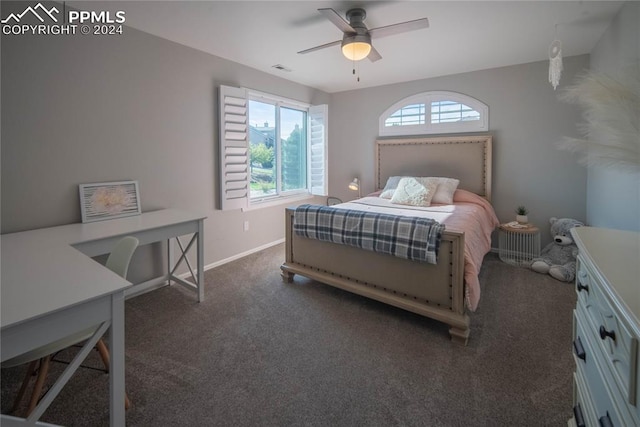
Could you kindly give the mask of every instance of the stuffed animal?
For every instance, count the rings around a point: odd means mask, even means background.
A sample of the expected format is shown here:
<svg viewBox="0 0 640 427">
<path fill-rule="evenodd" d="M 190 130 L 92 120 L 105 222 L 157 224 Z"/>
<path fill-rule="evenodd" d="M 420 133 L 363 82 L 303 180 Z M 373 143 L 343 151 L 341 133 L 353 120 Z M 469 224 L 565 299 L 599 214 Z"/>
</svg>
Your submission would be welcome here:
<svg viewBox="0 0 640 427">
<path fill-rule="evenodd" d="M 539 257 L 535 258 L 531 261 L 530 268 L 539 273 L 548 274 L 558 280 L 567 282 L 571 282 L 575 279 L 576 265 L 576 260 L 578 252 L 577 246 L 574 242 L 570 232 L 571 228 L 583 226 L 582 222 L 569 218 L 559 218 L 551 217 L 550 222 L 551 226 L 550 230 L 553 241 L 543 248 Z"/>
</svg>

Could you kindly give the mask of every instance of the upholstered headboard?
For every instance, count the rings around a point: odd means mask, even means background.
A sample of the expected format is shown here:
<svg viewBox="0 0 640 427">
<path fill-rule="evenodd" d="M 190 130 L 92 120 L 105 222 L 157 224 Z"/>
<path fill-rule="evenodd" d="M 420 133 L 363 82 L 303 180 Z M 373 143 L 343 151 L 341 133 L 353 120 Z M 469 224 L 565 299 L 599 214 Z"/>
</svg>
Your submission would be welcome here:
<svg viewBox="0 0 640 427">
<path fill-rule="evenodd" d="M 460 180 L 459 188 L 473 192 L 490 200 L 491 194 L 492 135 L 467 135 L 451 137 L 424 137 L 376 140 L 376 182 L 378 190 L 383 188 L 389 176 L 438 176 L 455 178 Z"/>
</svg>

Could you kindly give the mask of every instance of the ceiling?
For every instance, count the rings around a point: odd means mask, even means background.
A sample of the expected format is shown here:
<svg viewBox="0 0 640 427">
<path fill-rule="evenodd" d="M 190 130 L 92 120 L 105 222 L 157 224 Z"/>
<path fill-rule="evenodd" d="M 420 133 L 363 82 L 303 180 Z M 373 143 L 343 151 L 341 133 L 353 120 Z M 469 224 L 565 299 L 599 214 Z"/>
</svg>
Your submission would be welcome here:
<svg viewBox="0 0 640 427">
<path fill-rule="evenodd" d="M 556 37 L 562 40 L 563 57 L 590 53 L 624 2 L 608 1 L 454 1 L 439 1 L 168 1 L 66 2 L 70 6 L 86 10 L 125 10 L 126 25 L 292 81 L 332 93 L 342 91 L 537 61 L 547 59 L 549 45 Z M 348 8 L 363 7 L 367 12 L 366 25 L 372 28 L 425 17 L 429 18 L 430 28 L 373 40 L 373 44 L 383 58 L 375 63 L 365 60 L 355 63 L 360 81 L 352 74 L 354 63 L 343 57 L 338 45 L 301 56 L 298 51 L 341 39 L 343 33 L 316 10 L 328 7 L 334 8 L 343 18 Z M 287 72 L 273 68 L 278 63 L 291 70 Z"/>
</svg>

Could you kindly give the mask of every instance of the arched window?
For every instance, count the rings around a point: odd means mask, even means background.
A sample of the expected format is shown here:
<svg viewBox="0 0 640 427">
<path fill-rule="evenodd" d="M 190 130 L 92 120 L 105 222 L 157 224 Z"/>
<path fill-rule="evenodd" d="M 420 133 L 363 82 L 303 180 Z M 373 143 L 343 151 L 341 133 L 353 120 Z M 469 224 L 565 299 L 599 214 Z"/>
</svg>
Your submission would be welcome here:
<svg viewBox="0 0 640 427">
<path fill-rule="evenodd" d="M 488 106 L 474 98 L 460 93 L 443 91 L 432 91 L 410 96 L 396 103 L 386 110 L 379 118 L 379 136 L 410 135 L 444 133 L 488 131 Z"/>
</svg>

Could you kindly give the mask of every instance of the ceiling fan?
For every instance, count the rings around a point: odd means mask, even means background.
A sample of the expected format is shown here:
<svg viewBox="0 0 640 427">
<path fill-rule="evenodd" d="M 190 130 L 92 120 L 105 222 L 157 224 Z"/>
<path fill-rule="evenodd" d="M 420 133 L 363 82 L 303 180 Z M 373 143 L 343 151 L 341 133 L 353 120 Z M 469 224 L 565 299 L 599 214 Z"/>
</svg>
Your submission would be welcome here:
<svg viewBox="0 0 640 427">
<path fill-rule="evenodd" d="M 429 22 L 427 18 L 423 18 L 390 25 L 371 29 L 367 28 L 364 22 L 366 15 L 366 11 L 361 8 L 357 8 L 351 9 L 346 12 L 346 17 L 348 22 L 344 19 L 332 8 L 322 8 L 317 10 L 321 13 L 343 32 L 343 39 L 297 52 L 300 54 L 304 54 L 312 52 L 332 46 L 341 45 L 344 56 L 353 61 L 358 61 L 368 57 L 370 61 L 374 62 L 382 58 L 376 49 L 371 44 L 372 39 L 380 38 L 429 27 Z"/>
</svg>

